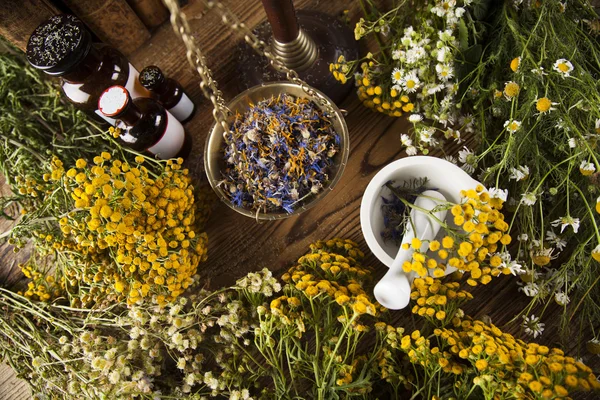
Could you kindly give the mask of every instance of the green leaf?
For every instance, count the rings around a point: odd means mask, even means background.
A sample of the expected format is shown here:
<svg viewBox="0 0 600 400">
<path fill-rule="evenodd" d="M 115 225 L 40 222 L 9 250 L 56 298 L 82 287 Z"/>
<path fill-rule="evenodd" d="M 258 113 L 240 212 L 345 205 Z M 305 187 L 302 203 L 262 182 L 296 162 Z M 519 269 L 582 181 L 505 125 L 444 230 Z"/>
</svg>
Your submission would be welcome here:
<svg viewBox="0 0 600 400">
<path fill-rule="evenodd" d="M 473 16 L 474 16 L 476 20 L 485 20 L 488 15 L 489 10 L 491 5 L 491 0 L 480 0 L 473 3 Z"/>
</svg>

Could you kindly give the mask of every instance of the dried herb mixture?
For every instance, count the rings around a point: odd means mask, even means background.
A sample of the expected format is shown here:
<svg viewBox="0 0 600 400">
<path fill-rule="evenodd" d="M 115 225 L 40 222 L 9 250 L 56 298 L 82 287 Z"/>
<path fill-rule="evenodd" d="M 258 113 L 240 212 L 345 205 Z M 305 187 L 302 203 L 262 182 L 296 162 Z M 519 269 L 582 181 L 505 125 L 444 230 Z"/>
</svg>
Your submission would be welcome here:
<svg viewBox="0 0 600 400">
<path fill-rule="evenodd" d="M 283 210 L 291 214 L 299 204 L 310 196 L 319 193 L 330 179 L 331 168 L 334 164 L 334 157 L 340 149 L 340 137 L 334 130 L 331 118 L 308 99 L 283 94 L 277 97 L 272 97 L 250 105 L 250 109 L 244 114 L 237 114 L 226 139 L 224 154 L 227 166 L 223 174 L 223 182 L 231 202 L 235 206 L 263 212 L 277 212 Z"/>
</svg>

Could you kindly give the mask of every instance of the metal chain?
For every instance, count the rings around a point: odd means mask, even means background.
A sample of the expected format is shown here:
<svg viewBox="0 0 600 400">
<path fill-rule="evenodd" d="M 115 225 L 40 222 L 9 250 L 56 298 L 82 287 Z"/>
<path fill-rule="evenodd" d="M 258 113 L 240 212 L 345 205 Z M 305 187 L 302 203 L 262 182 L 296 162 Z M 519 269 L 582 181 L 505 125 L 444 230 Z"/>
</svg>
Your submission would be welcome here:
<svg viewBox="0 0 600 400">
<path fill-rule="evenodd" d="M 244 35 L 245 40 L 258 54 L 266 57 L 275 70 L 285 73 L 288 80 L 299 85 L 306 94 L 319 104 L 324 107 L 330 116 L 335 118 L 336 114 L 330 101 L 317 92 L 309 85 L 298 76 L 297 72 L 292 69 L 288 68 L 280 57 L 272 53 L 269 46 L 266 42 L 259 40 L 249 28 L 242 22 L 226 7 L 218 0 L 203 1 L 209 9 L 215 9 L 221 17 L 223 24 L 235 31 L 239 32 Z"/>
<path fill-rule="evenodd" d="M 230 131 L 227 121 L 231 113 L 227 106 L 207 64 L 205 58 L 194 40 L 185 15 L 180 8 L 177 0 L 162 0 L 170 12 L 170 21 L 175 31 L 185 43 L 187 60 L 195 67 L 201 79 L 200 87 L 206 97 L 210 99 L 213 105 L 213 117 L 224 128 L 224 136 Z M 258 39 L 254 33 L 227 8 L 219 1 L 202 0 L 208 9 L 215 9 L 220 16 L 224 25 L 244 35 L 244 39 L 258 54 L 266 57 L 277 71 L 285 73 L 288 80 L 300 86 L 305 93 L 316 102 L 325 108 L 331 118 L 336 118 L 337 114 L 329 100 L 316 91 L 299 77 L 297 72 L 287 67 L 281 58 L 272 53 L 267 43 Z"/>
<path fill-rule="evenodd" d="M 221 92 L 217 87 L 216 81 L 212 78 L 212 74 L 206 63 L 206 59 L 196 44 L 192 34 L 185 15 L 181 10 L 177 0 L 162 0 L 170 12 L 170 20 L 174 30 L 180 36 L 184 43 L 186 48 L 186 55 L 189 62 L 196 68 L 201 80 L 200 87 L 205 97 L 209 99 L 213 105 L 213 118 L 220 124 L 224 130 L 224 137 L 229 131 L 228 118 L 232 113 L 226 105 Z"/>
</svg>

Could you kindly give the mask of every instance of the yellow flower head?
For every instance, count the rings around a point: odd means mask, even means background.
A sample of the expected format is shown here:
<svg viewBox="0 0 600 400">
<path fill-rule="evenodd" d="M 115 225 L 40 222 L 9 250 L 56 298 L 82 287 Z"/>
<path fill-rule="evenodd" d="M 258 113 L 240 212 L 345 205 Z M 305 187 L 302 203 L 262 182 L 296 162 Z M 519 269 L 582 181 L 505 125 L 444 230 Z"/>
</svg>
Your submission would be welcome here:
<svg viewBox="0 0 600 400">
<path fill-rule="evenodd" d="M 546 113 L 552 110 L 554 110 L 555 109 L 551 106 L 555 104 L 556 103 L 552 103 L 547 97 L 541 97 L 543 98 L 539 98 L 536 102 L 536 109 L 541 113 Z"/>
<path fill-rule="evenodd" d="M 521 61 L 521 57 L 517 57 L 512 60 L 511 59 L 510 67 L 513 72 L 517 72 L 519 68 Z"/>
<path fill-rule="evenodd" d="M 519 95 L 520 90 L 520 86 L 515 82 L 513 81 L 512 81 L 505 83 L 504 94 L 507 98 L 511 99 Z"/>
</svg>

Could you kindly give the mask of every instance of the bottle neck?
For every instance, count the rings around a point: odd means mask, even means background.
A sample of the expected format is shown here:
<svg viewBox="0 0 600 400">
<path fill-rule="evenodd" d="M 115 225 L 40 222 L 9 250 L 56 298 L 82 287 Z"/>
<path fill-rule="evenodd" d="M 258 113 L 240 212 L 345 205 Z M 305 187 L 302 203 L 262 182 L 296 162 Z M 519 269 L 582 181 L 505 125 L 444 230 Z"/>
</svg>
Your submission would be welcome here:
<svg viewBox="0 0 600 400">
<path fill-rule="evenodd" d="M 93 45 L 92 45 L 89 50 L 87 55 L 73 68 L 67 73 L 61 77 L 68 82 L 73 83 L 79 83 L 84 81 L 88 77 L 95 72 L 99 70 L 103 60 L 102 61 L 103 56 L 101 52 Z"/>
<path fill-rule="evenodd" d="M 129 126 L 134 126 L 142 119 L 143 115 L 142 111 L 135 105 L 131 99 L 130 99 L 128 103 L 125 107 L 121 112 L 115 116 L 116 119 L 121 121 Z"/>
</svg>

